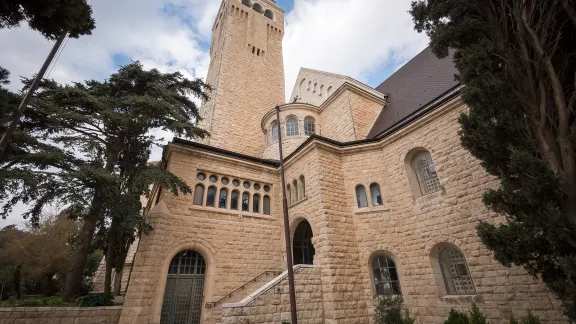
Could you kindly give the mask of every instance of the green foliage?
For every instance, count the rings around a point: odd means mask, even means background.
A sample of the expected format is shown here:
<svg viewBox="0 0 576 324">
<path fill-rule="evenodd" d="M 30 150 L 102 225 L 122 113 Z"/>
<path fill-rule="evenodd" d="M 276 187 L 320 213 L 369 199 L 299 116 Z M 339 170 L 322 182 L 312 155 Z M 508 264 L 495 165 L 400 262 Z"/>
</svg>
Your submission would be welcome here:
<svg viewBox="0 0 576 324">
<path fill-rule="evenodd" d="M 4 0 L 0 6 L 0 29 L 18 27 L 24 21 L 28 22 L 29 27 L 40 32 L 45 37 L 49 39 L 56 39 L 61 32 L 66 30 L 70 32 L 70 37 L 76 38 L 81 35 L 89 35 L 95 27 L 95 23 L 92 17 L 92 10 L 86 0 L 53 0 L 33 1 L 11 0 Z"/>
<path fill-rule="evenodd" d="M 514 314 L 511 314 L 510 317 L 510 324 L 539 324 L 541 323 L 539 318 L 531 313 L 530 311 L 527 316 L 522 317 L 519 322 L 515 317 Z"/>
<path fill-rule="evenodd" d="M 400 296 L 379 296 L 375 302 L 374 317 L 374 324 L 415 324 L 415 319 L 410 313 L 408 309 L 404 307 L 403 298 Z"/>
<path fill-rule="evenodd" d="M 476 303 L 472 303 L 472 307 L 470 311 L 469 318 L 469 323 L 472 324 L 487 324 L 487 322 L 485 314 L 481 312 L 477 304 Z"/>
<path fill-rule="evenodd" d="M 61 296 L 54 296 L 52 297 L 36 297 L 20 300 L 16 300 L 6 301 L 0 304 L 0 306 L 5 307 L 50 307 L 69 306 L 73 306 L 73 304 L 67 303 L 64 302 Z"/>
<path fill-rule="evenodd" d="M 448 318 L 444 323 L 445 324 L 469 324 L 470 322 L 468 317 L 466 313 L 461 312 L 454 309 L 451 309 L 449 313 L 449 317 Z"/>
<path fill-rule="evenodd" d="M 179 73 L 162 73 L 154 69 L 146 71 L 138 61 L 121 68 L 103 82 L 93 80 L 67 85 L 61 85 L 52 80 L 43 80 L 33 102 L 23 118 L 4 159 L 0 164 L 0 200 L 3 204 L 0 215 L 5 218 L 19 201 L 32 207 L 22 215 L 37 226 L 40 213 L 49 203 L 68 204 L 70 217 L 83 220 L 85 235 L 77 239 L 77 253 L 67 287 L 75 287 L 66 290 L 66 299 L 71 300 L 81 286 L 82 272 L 96 230 L 100 248 L 106 251 L 105 255 L 113 260 L 113 265 L 119 270 L 130 245 L 137 235 L 148 233 L 150 227 L 142 215 L 141 196 L 148 194 L 152 185 L 161 186 L 175 195 L 192 192 L 184 181 L 160 166 L 148 164 L 152 148 L 163 144 L 164 140 L 154 134 L 156 130 L 164 130 L 186 138 L 203 138 L 208 133 L 195 125 L 200 118 L 197 106 L 191 97 L 206 101 L 209 88 L 201 79 L 188 80 Z M 24 85 L 28 87 L 32 80 L 24 79 Z"/>
<path fill-rule="evenodd" d="M 494 252 L 495 258 L 505 266 L 522 265 L 531 275 L 542 279 L 563 302 L 565 312 L 572 320 L 576 320 L 576 126 L 576 79 L 576 14 L 570 1 L 538 1 L 490 0 L 481 2 L 462 0 L 413 1 L 411 10 L 416 30 L 429 34 L 431 48 L 437 56 L 442 57 L 452 54 L 459 73 L 458 78 L 464 86 L 461 90 L 463 100 L 470 109 L 460 117 L 462 145 L 480 160 L 486 172 L 500 179 L 500 188 L 486 191 L 483 201 L 490 210 L 505 216 L 508 222 L 497 225 L 482 221 L 476 229 L 483 243 Z"/>
<path fill-rule="evenodd" d="M 81 297 L 77 299 L 77 305 L 80 307 L 88 307 L 109 306 L 113 306 L 113 298 L 114 298 L 112 294 L 99 293 L 97 294 L 89 294 Z"/>
</svg>

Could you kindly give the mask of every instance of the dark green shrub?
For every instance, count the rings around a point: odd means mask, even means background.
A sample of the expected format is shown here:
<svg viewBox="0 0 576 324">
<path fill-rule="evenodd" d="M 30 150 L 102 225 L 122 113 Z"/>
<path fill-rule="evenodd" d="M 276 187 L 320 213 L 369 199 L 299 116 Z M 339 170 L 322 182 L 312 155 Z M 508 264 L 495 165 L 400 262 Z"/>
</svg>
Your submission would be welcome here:
<svg viewBox="0 0 576 324">
<path fill-rule="evenodd" d="M 446 324 L 469 324 L 470 322 L 467 315 L 465 313 L 452 309 L 451 308 L 448 319 L 443 323 Z"/>
<path fill-rule="evenodd" d="M 481 312 L 476 303 L 472 303 L 472 307 L 470 311 L 469 318 L 469 323 L 472 324 L 487 324 L 486 316 Z"/>
<path fill-rule="evenodd" d="M 404 306 L 403 302 L 403 298 L 399 296 L 381 296 L 375 301 L 374 320 L 374 324 L 414 324 L 415 319 L 410 313 L 408 309 Z"/>
<path fill-rule="evenodd" d="M 517 320 L 513 314 L 511 314 L 510 319 L 510 324 L 540 324 L 540 322 L 539 317 L 538 317 L 534 315 L 530 312 L 529 311 L 527 316 L 521 318 L 520 321 Z"/>
<path fill-rule="evenodd" d="M 52 307 L 65 306 L 69 306 L 69 304 L 64 303 L 63 299 L 59 295 L 54 297 L 37 297 L 26 299 L 21 300 L 5 301 L 0 305 L 7 307 Z"/>
<path fill-rule="evenodd" d="M 81 297 L 77 299 L 77 305 L 80 307 L 86 307 L 109 306 L 113 305 L 113 294 L 97 293 L 99 294 L 89 294 Z"/>
</svg>

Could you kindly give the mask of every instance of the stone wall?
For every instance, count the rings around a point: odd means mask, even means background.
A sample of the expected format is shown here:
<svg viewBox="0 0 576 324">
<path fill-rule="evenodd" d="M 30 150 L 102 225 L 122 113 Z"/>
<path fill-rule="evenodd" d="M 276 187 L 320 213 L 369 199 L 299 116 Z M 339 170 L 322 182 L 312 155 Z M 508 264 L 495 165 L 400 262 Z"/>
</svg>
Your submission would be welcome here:
<svg viewBox="0 0 576 324">
<path fill-rule="evenodd" d="M 118 323 L 122 307 L 120 306 L 114 306 L 110 307 L 93 307 L 89 308 L 69 307 L 28 307 L 0 308 L 0 324 L 92 324 L 114 324 Z"/>
<path fill-rule="evenodd" d="M 277 278 L 238 303 L 230 304 L 224 304 L 222 310 L 222 324 L 279 324 L 283 321 L 290 322 L 290 304 L 287 272 L 285 272 Z M 324 315 L 320 269 L 314 266 L 298 265 L 294 269 L 296 300 L 298 315 L 298 323 L 307 324 L 324 324 Z"/>
<path fill-rule="evenodd" d="M 224 208 L 197 206 L 192 203 L 193 195 L 180 195 L 176 198 L 169 193 L 164 192 L 160 201 L 148 214 L 153 231 L 141 238 L 125 300 L 121 323 L 159 323 L 169 262 L 176 254 L 184 250 L 195 250 L 203 256 L 207 264 L 206 277 L 204 287 L 204 303 L 213 303 L 267 270 L 282 270 L 282 262 L 280 228 L 281 213 L 279 180 L 276 169 L 248 162 L 244 162 L 199 151 L 192 151 L 174 144 L 168 151 L 168 169 L 188 183 L 195 190 L 198 170 L 209 176 L 215 174 L 221 177 L 226 176 L 231 181 L 236 178 L 250 181 L 253 189 L 255 183 L 271 185 L 270 195 L 272 199 L 271 215 L 234 211 Z M 203 308 L 202 312 L 203 324 L 216 323 L 218 310 L 214 308 Z M 239 185 L 241 192 L 252 192 Z M 231 190 L 236 190 L 231 182 L 227 187 Z M 207 178 L 203 184 L 210 185 Z M 262 187 L 259 192 L 264 195 Z"/>
<path fill-rule="evenodd" d="M 260 122 L 265 113 L 276 106 L 285 103 L 284 72 L 282 46 L 284 31 L 284 11 L 271 1 L 260 2 L 264 9 L 273 11 L 274 19 L 270 19 L 242 4 L 241 0 L 229 0 L 224 3 L 217 16 L 217 21 L 214 26 L 211 53 L 211 61 L 206 82 L 214 87 L 211 98 L 201 109 L 202 122 L 200 126 L 210 132 L 211 136 L 204 143 L 229 150 L 251 155 L 261 157 L 265 147 L 265 139 L 260 130 Z"/>
</svg>

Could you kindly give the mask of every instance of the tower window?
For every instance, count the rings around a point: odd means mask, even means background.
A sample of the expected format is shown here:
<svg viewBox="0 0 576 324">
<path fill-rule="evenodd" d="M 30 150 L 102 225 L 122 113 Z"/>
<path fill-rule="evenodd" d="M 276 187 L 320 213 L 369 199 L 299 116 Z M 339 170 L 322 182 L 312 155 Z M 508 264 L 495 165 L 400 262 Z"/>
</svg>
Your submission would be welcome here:
<svg viewBox="0 0 576 324">
<path fill-rule="evenodd" d="M 272 129 L 272 137 L 274 141 L 277 141 L 279 137 L 279 133 L 278 124 L 277 122 L 273 122 Z"/>
<path fill-rule="evenodd" d="M 264 14 L 267 18 L 272 19 L 273 19 L 273 14 L 271 10 L 267 9 L 268 10 L 265 10 Z"/>
<path fill-rule="evenodd" d="M 255 3 L 252 7 L 253 10 L 259 13 L 263 13 L 263 8 L 259 3 Z"/>
<path fill-rule="evenodd" d="M 372 183 L 370 186 L 371 197 L 372 199 L 372 204 L 375 206 L 379 206 L 383 205 L 383 202 L 380 187 L 377 183 Z"/>
<path fill-rule="evenodd" d="M 362 185 L 358 185 L 356 188 L 356 193 L 357 203 L 359 208 L 368 207 L 368 203 L 366 193 L 365 187 Z"/>
<path fill-rule="evenodd" d="M 249 7 L 251 6 L 250 0 L 242 0 L 242 4 Z"/>
<path fill-rule="evenodd" d="M 286 135 L 289 136 L 299 136 L 298 121 L 296 118 L 292 117 L 286 120 Z"/>
<path fill-rule="evenodd" d="M 310 136 L 315 134 L 315 120 L 309 117 L 305 119 L 304 124 L 305 135 Z"/>
</svg>

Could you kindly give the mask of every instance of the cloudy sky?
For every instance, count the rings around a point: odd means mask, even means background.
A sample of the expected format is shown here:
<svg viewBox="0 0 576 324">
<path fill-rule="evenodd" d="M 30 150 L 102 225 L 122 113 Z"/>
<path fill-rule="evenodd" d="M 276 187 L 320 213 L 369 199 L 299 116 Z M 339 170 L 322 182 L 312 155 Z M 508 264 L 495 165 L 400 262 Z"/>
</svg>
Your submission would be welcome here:
<svg viewBox="0 0 576 324">
<path fill-rule="evenodd" d="M 61 82 L 78 81 L 89 79 L 104 79 L 122 65 L 134 60 L 139 60 L 147 67 L 153 67 L 165 72 L 179 71 L 188 77 L 206 77 L 209 61 L 209 49 L 212 25 L 222 0 L 89 0 L 93 8 L 96 25 L 93 35 L 68 40 L 49 76 Z M 350 76 L 375 87 L 404 63 L 427 46 L 427 37 L 415 32 L 408 12 L 411 0 L 276 0 L 277 4 L 286 10 L 285 24 L 284 53 L 285 73 L 288 98 L 301 66 Z M 17 29 L 0 29 L 0 65 L 11 71 L 12 88 L 19 88 L 19 76 L 30 76 L 36 72 L 52 45 L 38 34 L 23 26 Z M 21 221 L 17 212 L 5 220 L 0 220 L 0 226 Z"/>
</svg>

